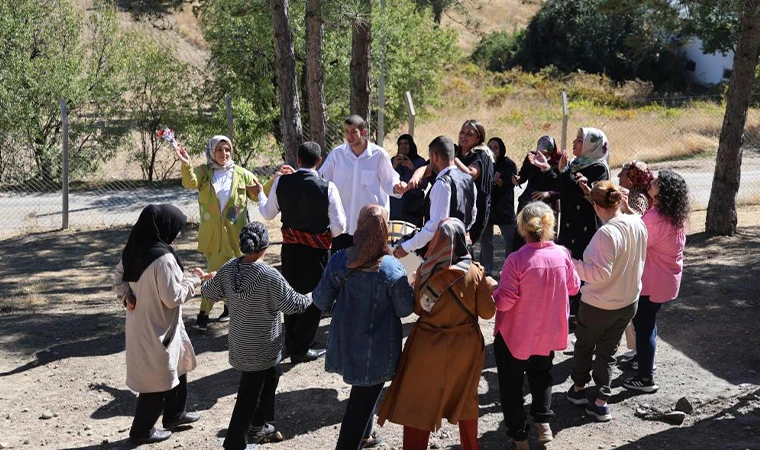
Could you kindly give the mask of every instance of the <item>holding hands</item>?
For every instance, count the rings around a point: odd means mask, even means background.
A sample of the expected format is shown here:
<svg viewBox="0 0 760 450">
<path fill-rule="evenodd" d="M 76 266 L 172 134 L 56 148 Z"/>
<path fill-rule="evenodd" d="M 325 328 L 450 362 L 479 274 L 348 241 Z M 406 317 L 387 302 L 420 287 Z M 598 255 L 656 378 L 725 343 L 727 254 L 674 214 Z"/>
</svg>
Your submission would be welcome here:
<svg viewBox="0 0 760 450">
<path fill-rule="evenodd" d="M 216 271 L 211 272 L 207 273 L 202 269 L 197 267 L 195 268 L 194 268 L 192 272 L 195 276 L 199 277 L 202 281 L 206 281 L 212 278 L 216 275 Z"/>
<path fill-rule="evenodd" d="M 262 192 L 263 187 L 262 186 L 258 181 L 257 179 L 254 179 L 253 183 L 255 184 L 246 186 L 246 191 L 255 198 L 258 198 L 259 193 Z"/>
<path fill-rule="evenodd" d="M 408 255 L 408 251 L 407 253 L 400 245 L 395 248 L 392 255 L 398 259 L 400 259 Z"/>
<path fill-rule="evenodd" d="M 486 281 L 492 293 L 498 286 L 498 281 L 497 281 L 493 278 L 491 276 L 487 276 L 486 279 Z"/>
<path fill-rule="evenodd" d="M 393 190 L 394 194 L 402 194 L 406 192 L 410 187 L 410 185 L 405 182 L 401 181 L 394 186 Z"/>
</svg>

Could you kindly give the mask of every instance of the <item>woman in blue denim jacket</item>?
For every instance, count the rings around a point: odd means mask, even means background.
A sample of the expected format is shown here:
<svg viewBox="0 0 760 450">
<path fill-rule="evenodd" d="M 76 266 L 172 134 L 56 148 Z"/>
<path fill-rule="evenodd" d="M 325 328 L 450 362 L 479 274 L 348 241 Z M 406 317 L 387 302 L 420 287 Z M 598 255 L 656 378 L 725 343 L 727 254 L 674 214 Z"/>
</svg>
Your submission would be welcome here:
<svg viewBox="0 0 760 450">
<path fill-rule="evenodd" d="M 369 204 L 361 210 L 353 246 L 337 253 L 331 258 L 319 284 L 312 294 L 315 305 L 324 311 L 333 311 L 325 364 L 326 372 L 342 374 L 344 382 L 353 385 L 335 450 L 355 450 L 377 439 L 372 434 L 375 408 L 385 382 L 392 379 L 401 353 L 402 335 L 401 318 L 410 315 L 414 308 L 413 292 L 402 265 L 391 253 L 388 247 L 388 216 L 386 210 L 378 205 Z"/>
</svg>

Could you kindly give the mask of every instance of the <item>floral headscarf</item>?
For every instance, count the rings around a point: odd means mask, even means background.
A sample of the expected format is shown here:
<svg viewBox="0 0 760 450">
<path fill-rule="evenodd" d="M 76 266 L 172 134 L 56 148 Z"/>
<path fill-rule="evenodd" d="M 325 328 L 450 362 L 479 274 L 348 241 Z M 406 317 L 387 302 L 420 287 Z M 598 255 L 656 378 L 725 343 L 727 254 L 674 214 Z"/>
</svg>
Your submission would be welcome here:
<svg viewBox="0 0 760 450">
<path fill-rule="evenodd" d="M 574 173 L 579 171 L 597 162 L 601 162 L 607 165 L 609 157 L 610 147 L 607 137 L 603 131 L 595 128 L 584 128 L 579 129 L 583 136 L 583 146 L 581 152 L 581 156 L 575 158 L 569 163 L 568 168 Z"/>
<path fill-rule="evenodd" d="M 466 231 L 464 223 L 456 218 L 447 218 L 441 222 L 430 243 L 424 262 L 419 270 L 420 296 L 420 304 L 424 311 L 430 311 L 443 293 L 458 280 L 467 274 L 471 268 L 472 259 L 466 244 Z M 446 276 L 435 277 L 436 282 L 432 281 L 433 276 L 441 272 L 446 272 Z"/>
<path fill-rule="evenodd" d="M 552 136 L 546 135 L 538 139 L 536 146 L 537 150 L 544 152 L 547 156 L 547 160 L 552 167 L 558 166 L 561 156 L 555 140 Z"/>
<path fill-rule="evenodd" d="M 234 162 L 232 158 L 223 166 L 217 163 L 214 158 L 214 153 L 217 146 L 223 141 L 228 143 L 232 150 L 232 144 L 231 140 L 227 137 L 223 135 L 217 135 L 209 139 L 207 143 L 205 152 L 207 160 L 207 165 L 214 170 L 226 169 L 230 169 L 234 166 Z"/>
<path fill-rule="evenodd" d="M 368 204 L 361 209 L 359 214 L 356 231 L 353 238 L 353 246 L 347 249 L 347 268 L 370 272 L 378 271 L 383 257 L 391 254 L 388 244 L 389 229 L 388 224 L 388 213 L 384 208 L 376 204 Z"/>
<path fill-rule="evenodd" d="M 621 173 L 625 172 L 635 188 L 643 188 L 646 192 L 654 178 L 646 163 L 641 161 L 633 160 L 622 167 Z"/>
</svg>

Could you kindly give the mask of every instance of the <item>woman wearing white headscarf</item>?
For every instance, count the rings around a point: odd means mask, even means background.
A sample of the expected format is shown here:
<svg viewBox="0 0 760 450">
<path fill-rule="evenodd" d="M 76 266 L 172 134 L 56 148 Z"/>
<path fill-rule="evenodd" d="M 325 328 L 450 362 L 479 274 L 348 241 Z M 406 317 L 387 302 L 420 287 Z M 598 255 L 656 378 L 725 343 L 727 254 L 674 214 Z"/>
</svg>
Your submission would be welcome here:
<svg viewBox="0 0 760 450">
<path fill-rule="evenodd" d="M 570 250 L 574 259 L 582 259 L 585 250 L 595 233 L 603 224 L 594 211 L 592 203 L 587 198 L 588 188 L 595 182 L 610 179 L 610 173 L 608 163 L 610 151 L 609 141 L 603 131 L 595 128 L 579 127 L 572 149 L 574 158 L 569 161 L 566 153 L 563 149 L 558 169 L 552 169 L 545 157 L 539 152 L 529 153 L 528 158 L 533 164 L 556 178 L 556 187 L 560 194 L 560 224 L 557 242 Z M 580 298 L 580 294 L 570 298 L 571 315 L 576 317 Z"/>
<path fill-rule="evenodd" d="M 238 242 L 240 232 L 249 221 L 247 205 L 249 200 L 256 201 L 260 185 L 255 175 L 241 166 L 235 165 L 232 156 L 232 142 L 227 136 L 217 135 L 208 140 L 205 151 L 206 163 L 192 169 L 187 151 L 181 147 L 177 150 L 177 156 L 182 164 L 182 183 L 186 189 L 197 189 L 200 212 L 200 225 L 198 235 L 198 249 L 206 258 L 209 272 L 215 271 L 231 258 L 242 256 Z M 203 298 L 201 302 L 200 311 L 194 328 L 205 330 L 209 321 L 209 316 L 213 303 Z M 228 309 L 225 303 L 224 311 L 220 317 L 220 321 L 228 321 Z"/>
</svg>

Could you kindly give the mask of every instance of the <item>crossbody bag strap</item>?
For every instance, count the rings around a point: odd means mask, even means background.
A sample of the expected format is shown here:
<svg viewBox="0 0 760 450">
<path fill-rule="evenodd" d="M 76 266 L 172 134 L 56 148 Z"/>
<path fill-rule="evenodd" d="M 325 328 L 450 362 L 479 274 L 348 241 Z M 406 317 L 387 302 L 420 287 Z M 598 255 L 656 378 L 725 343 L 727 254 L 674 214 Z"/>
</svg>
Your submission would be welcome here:
<svg viewBox="0 0 760 450">
<path fill-rule="evenodd" d="M 471 311 L 462 303 L 457 294 L 452 288 L 450 285 L 447 289 L 453 297 L 456 302 L 461 309 L 466 312 L 471 319 L 477 324 L 478 322 L 478 318 L 476 314 Z"/>
</svg>

